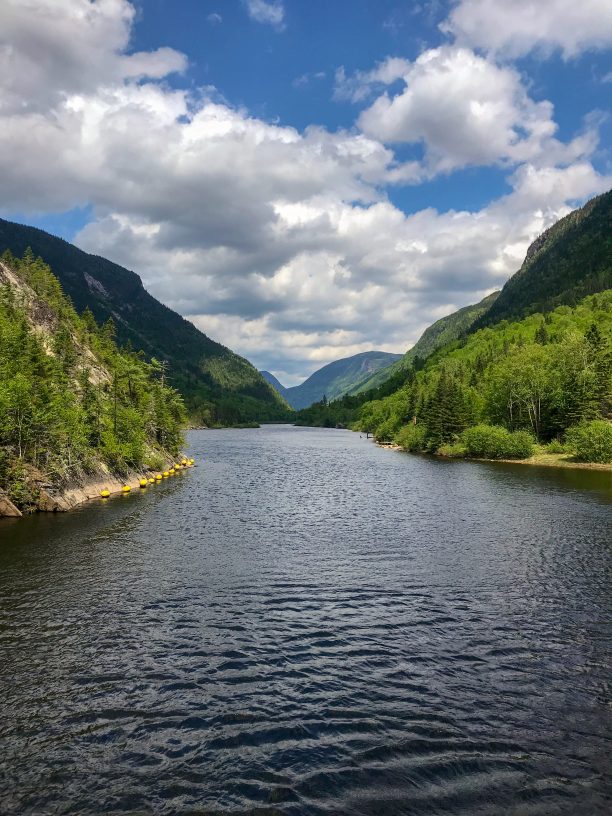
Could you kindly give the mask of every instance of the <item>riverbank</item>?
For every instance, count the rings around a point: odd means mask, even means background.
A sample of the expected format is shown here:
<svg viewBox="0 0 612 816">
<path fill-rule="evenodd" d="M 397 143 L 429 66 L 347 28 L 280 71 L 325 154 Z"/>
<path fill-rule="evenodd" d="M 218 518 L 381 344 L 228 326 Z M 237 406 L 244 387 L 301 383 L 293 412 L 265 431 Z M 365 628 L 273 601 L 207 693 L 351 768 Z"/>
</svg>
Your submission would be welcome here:
<svg viewBox="0 0 612 816">
<path fill-rule="evenodd" d="M 123 492 L 126 486 L 133 490 L 141 490 L 140 481 L 146 478 L 148 486 L 153 486 L 148 481 L 159 472 L 169 471 L 174 466 L 176 459 L 167 459 L 159 470 L 144 469 L 139 471 L 131 470 L 123 475 L 114 474 L 104 466 L 100 466 L 95 472 L 69 482 L 60 486 L 51 485 L 42 478 L 32 481 L 36 496 L 34 503 L 27 511 L 22 511 L 12 502 L 4 491 L 0 491 L 0 517 L 19 517 L 25 514 L 35 512 L 68 512 L 92 500 L 101 498 L 101 491 L 108 491 L 109 497 Z M 178 472 L 182 472 L 182 467 Z"/>
<path fill-rule="evenodd" d="M 523 459 L 511 459 L 507 458 L 489 459 L 478 457 L 460 456 L 462 457 L 448 457 L 438 453 L 432 455 L 442 459 L 461 459 L 470 461 L 497 462 L 525 465 L 549 467 L 594 470 L 607 471 L 612 472 L 612 463 L 592 463 L 576 461 L 571 454 L 563 453 L 556 454 L 550 453 L 537 453 L 530 457 Z M 391 450 L 407 452 L 399 445 L 392 443 L 383 443 L 375 442 L 379 447 Z"/>
</svg>

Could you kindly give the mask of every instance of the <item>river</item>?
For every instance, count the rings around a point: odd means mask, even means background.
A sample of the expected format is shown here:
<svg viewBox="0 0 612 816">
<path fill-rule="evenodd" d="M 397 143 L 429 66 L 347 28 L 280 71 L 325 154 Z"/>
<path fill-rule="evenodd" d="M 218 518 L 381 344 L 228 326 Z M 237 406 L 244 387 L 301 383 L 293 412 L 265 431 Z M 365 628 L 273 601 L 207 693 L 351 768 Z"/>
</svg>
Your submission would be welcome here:
<svg viewBox="0 0 612 816">
<path fill-rule="evenodd" d="M 11 814 L 387 814 L 486 816 L 591 816 L 610 813 L 610 624 L 612 521 L 612 473 L 437 460 L 384 450 L 351 432 L 271 426 L 256 430 L 190 431 L 187 448 L 200 465 L 146 491 L 91 504 L 69 515 L 44 515 L 0 522 L 0 814 Z"/>
</svg>

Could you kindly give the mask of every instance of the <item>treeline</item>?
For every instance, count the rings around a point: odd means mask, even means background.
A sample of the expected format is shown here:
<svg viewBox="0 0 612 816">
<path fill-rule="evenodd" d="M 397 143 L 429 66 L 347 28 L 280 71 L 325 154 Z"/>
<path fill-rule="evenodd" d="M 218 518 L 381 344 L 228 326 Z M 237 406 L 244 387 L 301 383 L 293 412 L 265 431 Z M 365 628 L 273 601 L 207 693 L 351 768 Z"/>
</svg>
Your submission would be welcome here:
<svg viewBox="0 0 612 816">
<path fill-rule="evenodd" d="M 5 252 L 2 262 L 17 277 L 17 285 L 0 272 L 0 484 L 20 506 L 27 504 L 30 476 L 36 471 L 55 484 L 95 468 L 102 460 L 116 473 L 143 466 L 159 467 L 165 454 L 177 455 L 181 445 L 185 411 L 181 396 L 168 383 L 164 364 L 157 361 L 145 362 L 142 354 L 129 347 L 119 348 L 115 341 L 115 327 L 111 318 L 100 327 L 87 309 L 80 317 L 63 293 L 60 284 L 46 264 L 28 250 L 20 260 Z"/>
<path fill-rule="evenodd" d="M 547 314 L 534 314 L 518 322 L 503 321 L 450 344 L 403 373 L 403 384 L 387 396 L 380 394 L 351 408 L 344 399 L 326 406 L 313 406 L 312 417 L 319 413 L 328 427 L 343 425 L 371 433 L 381 442 L 395 442 L 407 450 L 437 452 L 453 455 L 473 455 L 522 458 L 531 454 L 535 444 L 547 444 L 552 452 L 567 450 L 592 461 L 612 461 L 612 358 L 612 290 L 587 297 L 577 307 L 562 306 Z"/>
</svg>

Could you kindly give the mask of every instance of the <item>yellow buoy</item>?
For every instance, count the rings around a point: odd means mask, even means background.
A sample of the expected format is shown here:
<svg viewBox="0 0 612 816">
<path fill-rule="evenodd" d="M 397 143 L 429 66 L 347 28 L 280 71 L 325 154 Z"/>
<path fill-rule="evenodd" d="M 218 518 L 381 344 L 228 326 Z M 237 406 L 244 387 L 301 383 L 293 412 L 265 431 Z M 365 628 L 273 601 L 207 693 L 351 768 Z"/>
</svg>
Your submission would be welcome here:
<svg viewBox="0 0 612 816">
<path fill-rule="evenodd" d="M 163 477 L 165 478 L 169 476 L 169 471 L 164 471 L 163 473 Z"/>
<path fill-rule="evenodd" d="M 110 491 L 107 489 L 105 488 L 100 491 L 100 495 L 102 498 L 106 498 L 110 496 Z"/>
<path fill-rule="evenodd" d="M 151 477 L 150 476 L 148 480 L 149 484 L 154 484 L 155 482 L 155 478 Z"/>
<path fill-rule="evenodd" d="M 193 465 L 195 461 L 192 457 L 189 461 L 191 465 Z"/>
<path fill-rule="evenodd" d="M 174 475 L 175 471 L 176 470 L 172 467 L 168 470 L 169 475 Z"/>
<path fill-rule="evenodd" d="M 162 480 L 162 474 L 161 472 L 156 474 L 155 479 L 158 481 Z"/>
<path fill-rule="evenodd" d="M 148 484 L 148 480 L 146 478 L 142 478 L 141 480 L 140 478 L 139 484 L 140 488 L 146 488 Z"/>
<path fill-rule="evenodd" d="M 186 466 L 188 463 L 187 459 L 185 458 L 183 458 L 181 464 L 184 466 Z"/>
<path fill-rule="evenodd" d="M 125 485 L 124 487 L 123 485 L 122 492 L 124 493 L 128 493 L 131 491 L 131 487 L 129 485 Z"/>
</svg>

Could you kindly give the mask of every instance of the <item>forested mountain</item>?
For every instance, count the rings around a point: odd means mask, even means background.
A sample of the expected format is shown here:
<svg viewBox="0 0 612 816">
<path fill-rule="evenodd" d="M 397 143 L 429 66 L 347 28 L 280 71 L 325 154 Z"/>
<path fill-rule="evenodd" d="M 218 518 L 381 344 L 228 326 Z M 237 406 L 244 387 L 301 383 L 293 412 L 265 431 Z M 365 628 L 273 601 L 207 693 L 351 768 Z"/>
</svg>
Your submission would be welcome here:
<svg viewBox="0 0 612 816">
<path fill-rule="evenodd" d="M 168 457 L 176 455 L 182 442 L 182 428 L 186 418 L 183 401 L 157 361 L 146 362 L 140 353 L 116 347 L 113 320 L 99 326 L 88 309 L 79 317 L 46 264 L 27 251 L 21 261 L 5 254 L 0 265 L 0 490 L 6 490 L 14 504 L 23 509 L 36 505 L 38 484 L 60 485 L 98 471 L 101 467 L 116 474 L 143 467 L 159 468 Z"/>
<path fill-rule="evenodd" d="M 468 332 L 476 320 L 488 310 L 498 297 L 499 292 L 493 292 L 478 303 L 464 307 L 455 312 L 440 319 L 427 328 L 413 347 L 387 369 L 377 372 L 362 383 L 353 393 L 365 392 L 378 387 L 393 375 L 416 364 L 416 368 L 431 354 L 439 348 L 459 338 Z"/>
<path fill-rule="evenodd" d="M 263 370 L 260 372 L 264 379 L 285 399 L 287 399 L 286 393 L 288 389 L 280 383 L 280 381 L 270 372 Z"/>
<path fill-rule="evenodd" d="M 503 319 L 513 319 L 535 312 L 547 312 L 562 304 L 573 305 L 589 294 L 612 288 L 612 190 L 591 200 L 559 221 L 537 238 L 530 246 L 520 270 L 507 281 L 493 305 L 474 323 L 474 329 L 496 323 Z"/>
<path fill-rule="evenodd" d="M 415 356 L 408 367 L 394 372 L 378 389 L 325 404 L 321 402 L 298 414 L 299 424 L 346 425 L 372 433 L 379 441 L 395 441 L 408 450 L 440 451 L 450 455 L 527 456 L 536 443 L 549 443 L 557 450 L 567 450 L 589 461 L 612 461 L 612 281 L 610 277 L 610 251 L 612 236 L 610 220 L 611 194 L 596 199 L 558 223 L 533 244 L 522 267 L 485 312 L 452 341 L 429 353 L 424 360 Z M 515 302 L 518 312 L 529 315 L 511 322 L 508 318 Z M 581 292 L 593 290 L 597 293 L 577 301 Z"/>
<path fill-rule="evenodd" d="M 332 400 L 347 394 L 355 393 L 363 382 L 369 379 L 373 373 L 380 371 L 401 359 L 402 355 L 376 351 L 362 353 L 330 363 L 315 372 L 298 386 L 285 388 L 280 392 L 293 408 L 298 409 L 305 408 L 321 399 Z"/>
<path fill-rule="evenodd" d="M 103 258 L 85 253 L 69 243 L 38 229 L 0 219 L 0 254 L 8 248 L 15 256 L 22 256 L 28 246 L 49 265 L 79 313 L 88 307 L 100 326 L 112 316 L 116 326 L 117 342 L 121 345 L 129 343 L 135 349 L 143 351 L 147 359 L 166 361 L 170 381 L 184 397 L 190 415 L 196 422 L 208 425 L 279 419 L 288 416 L 287 405 L 248 361 L 207 337 L 191 323 L 158 301 L 145 290 L 138 275 Z"/>
</svg>

